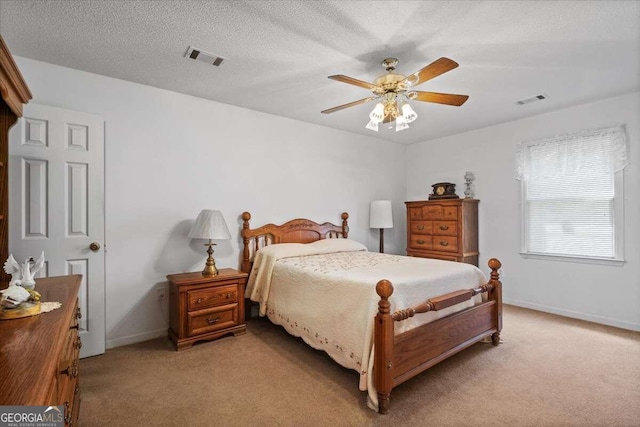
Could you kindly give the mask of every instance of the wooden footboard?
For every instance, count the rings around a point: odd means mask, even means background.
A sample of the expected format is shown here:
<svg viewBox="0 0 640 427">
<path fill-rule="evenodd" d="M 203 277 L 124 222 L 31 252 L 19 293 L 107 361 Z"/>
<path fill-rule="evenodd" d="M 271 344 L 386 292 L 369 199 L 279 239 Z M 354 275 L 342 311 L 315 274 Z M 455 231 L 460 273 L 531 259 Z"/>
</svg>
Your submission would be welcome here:
<svg viewBox="0 0 640 427">
<path fill-rule="evenodd" d="M 391 313 L 389 299 L 393 292 L 393 285 L 387 280 L 382 280 L 377 283 L 376 290 L 380 297 L 378 314 L 375 319 L 375 331 L 374 376 L 379 402 L 379 413 L 386 414 L 389 410 L 391 389 L 452 355 L 491 335 L 493 345 L 499 345 L 502 326 L 502 303 L 501 284 L 498 271 L 501 267 L 500 261 L 494 258 L 487 263 L 491 269 L 491 278 L 488 283 L 477 288 L 456 291 L 448 294 L 430 299 L 414 307 Z M 440 310 L 468 300 L 477 294 L 487 292 L 487 301 L 472 307 L 405 332 L 396 336 L 394 332 L 394 323 L 410 318 L 416 314 Z"/>
</svg>

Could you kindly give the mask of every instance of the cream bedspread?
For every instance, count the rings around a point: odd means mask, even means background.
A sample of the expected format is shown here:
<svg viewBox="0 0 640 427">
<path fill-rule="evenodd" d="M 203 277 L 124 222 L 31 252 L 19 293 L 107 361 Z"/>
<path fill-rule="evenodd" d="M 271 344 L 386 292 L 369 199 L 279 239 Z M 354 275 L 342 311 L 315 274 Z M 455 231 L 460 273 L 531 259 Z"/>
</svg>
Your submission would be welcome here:
<svg viewBox="0 0 640 427">
<path fill-rule="evenodd" d="M 293 243 L 272 245 L 261 249 L 257 252 L 247 287 L 247 296 L 253 301 L 260 302 L 260 316 L 267 315 L 272 322 L 283 326 L 290 334 L 300 337 L 313 348 L 323 350 L 344 367 L 358 371 L 360 375 L 359 390 L 368 390 L 368 405 L 377 410 L 377 397 L 372 378 L 373 358 L 373 327 L 379 298 L 375 290 L 376 283 L 382 279 L 389 279 L 395 288 L 390 300 L 392 311 L 412 307 L 430 298 L 460 289 L 473 288 L 488 282 L 484 273 L 473 265 L 429 259 L 374 253 L 369 252 L 362 244 L 348 239 L 327 239 L 308 244 Z M 396 334 L 480 302 L 480 295 L 471 300 L 438 312 L 418 314 L 412 318 L 395 324 Z"/>
</svg>

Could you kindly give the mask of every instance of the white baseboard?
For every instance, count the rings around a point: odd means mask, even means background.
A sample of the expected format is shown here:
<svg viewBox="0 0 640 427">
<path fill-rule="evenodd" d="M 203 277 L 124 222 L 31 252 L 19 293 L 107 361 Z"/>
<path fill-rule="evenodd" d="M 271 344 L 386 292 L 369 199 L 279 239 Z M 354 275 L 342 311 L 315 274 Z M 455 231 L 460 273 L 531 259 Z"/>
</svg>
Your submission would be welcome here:
<svg viewBox="0 0 640 427">
<path fill-rule="evenodd" d="M 640 324 L 589 314 L 559 308 L 515 299 L 503 298 L 503 303 L 516 306 L 535 310 L 583 320 L 615 327 L 636 331 L 640 331 Z"/>
<path fill-rule="evenodd" d="M 106 348 L 109 349 L 122 346 L 136 343 L 153 339 L 158 338 L 163 336 L 166 337 L 168 336 L 167 328 L 162 328 L 164 329 L 160 329 L 139 334 L 122 337 L 111 339 L 106 341 Z"/>
</svg>

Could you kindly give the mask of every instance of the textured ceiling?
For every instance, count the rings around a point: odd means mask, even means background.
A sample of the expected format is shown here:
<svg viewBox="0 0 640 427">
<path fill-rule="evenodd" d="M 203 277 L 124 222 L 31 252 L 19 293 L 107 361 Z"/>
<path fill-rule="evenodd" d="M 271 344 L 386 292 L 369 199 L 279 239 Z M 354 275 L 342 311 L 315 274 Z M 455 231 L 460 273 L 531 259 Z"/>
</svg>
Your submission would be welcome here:
<svg viewBox="0 0 640 427">
<path fill-rule="evenodd" d="M 403 144 L 409 144 L 484 127 L 640 89 L 640 1 L 630 1 L 310 1 L 0 1 L 0 32 L 15 55 L 166 89 Z M 328 75 L 343 74 L 370 82 L 385 72 L 379 63 L 386 57 L 397 57 L 400 61 L 397 72 L 407 75 L 444 55 L 460 63 L 459 68 L 420 85 L 418 90 L 464 94 L 471 96 L 462 108 L 412 101 L 419 118 L 401 133 L 383 127 L 377 134 L 364 128 L 373 104 L 364 104 L 324 116 L 319 111 L 369 96 L 369 90 L 327 79 Z M 219 68 L 183 58 L 189 45 L 229 58 Z M 549 96 L 547 100 L 516 107 L 516 101 L 543 93 Z"/>
</svg>

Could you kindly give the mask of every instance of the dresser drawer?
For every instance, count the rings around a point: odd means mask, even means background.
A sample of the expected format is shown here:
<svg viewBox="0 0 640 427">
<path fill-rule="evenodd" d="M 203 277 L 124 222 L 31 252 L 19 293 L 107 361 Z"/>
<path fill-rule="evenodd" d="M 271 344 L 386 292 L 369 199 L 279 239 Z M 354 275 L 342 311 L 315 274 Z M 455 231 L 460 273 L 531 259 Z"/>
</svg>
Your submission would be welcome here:
<svg viewBox="0 0 640 427">
<path fill-rule="evenodd" d="M 451 252 L 458 252 L 457 237 L 453 236 L 433 236 L 433 250 Z"/>
<path fill-rule="evenodd" d="M 188 335 L 192 336 L 215 331 L 233 326 L 239 324 L 238 308 L 238 304 L 230 304 L 222 306 L 188 313 L 188 322 L 187 320 Z"/>
<path fill-rule="evenodd" d="M 458 207 L 456 206 L 446 206 L 444 207 L 443 208 L 443 215 L 442 219 L 449 220 L 457 220 L 458 218 Z"/>
<path fill-rule="evenodd" d="M 438 235 L 457 236 L 458 232 L 458 225 L 457 221 L 433 221 L 433 234 Z"/>
<path fill-rule="evenodd" d="M 411 220 L 417 219 L 416 220 L 422 219 L 422 208 L 418 207 L 408 208 L 409 212 L 409 216 Z"/>
<path fill-rule="evenodd" d="M 422 219 L 427 220 L 439 220 L 443 219 L 443 206 L 436 204 L 434 205 L 422 206 Z"/>
<path fill-rule="evenodd" d="M 237 302 L 237 284 L 232 284 L 234 285 L 219 286 L 211 288 L 189 291 L 187 292 L 188 308 L 189 311 L 205 309 L 206 308 L 229 304 Z"/>
<path fill-rule="evenodd" d="M 411 235 L 411 248 L 415 249 L 419 249 L 428 250 L 432 249 L 432 244 L 433 240 L 431 235 Z"/>
<path fill-rule="evenodd" d="M 433 230 L 433 221 L 429 221 L 413 220 L 410 225 L 411 233 L 420 234 L 432 234 Z"/>
</svg>

